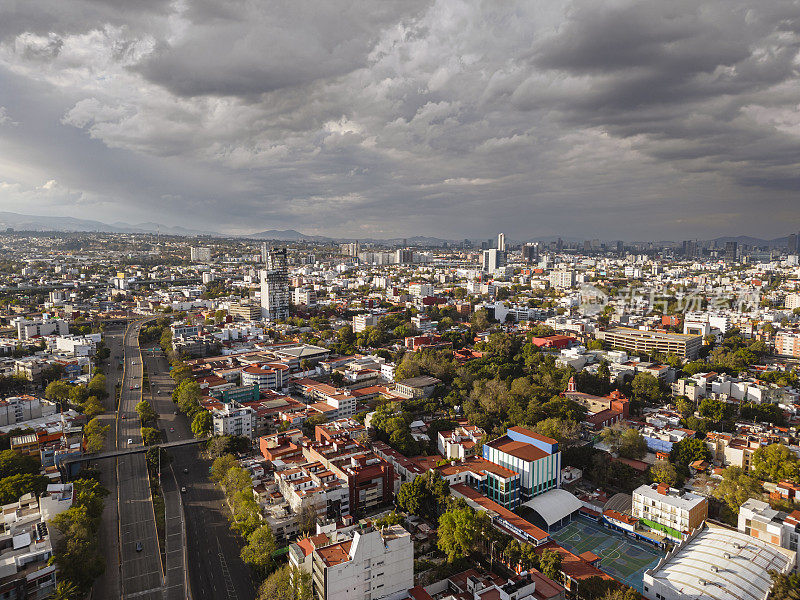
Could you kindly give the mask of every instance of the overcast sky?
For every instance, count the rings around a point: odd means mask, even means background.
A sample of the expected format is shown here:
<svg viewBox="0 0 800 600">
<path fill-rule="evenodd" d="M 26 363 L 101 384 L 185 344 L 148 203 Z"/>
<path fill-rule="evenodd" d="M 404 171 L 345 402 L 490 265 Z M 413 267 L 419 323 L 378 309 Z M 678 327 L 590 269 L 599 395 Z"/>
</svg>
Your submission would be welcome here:
<svg viewBox="0 0 800 600">
<path fill-rule="evenodd" d="M 514 239 L 553 235 L 611 239 L 683 239 L 731 234 L 777 237 L 800 227 L 800 0 L 543 0 L 539 1 L 213 0 L 12 0 L 0 3 L 0 210 L 136 223 L 153 222 L 234 233 L 291 228 L 310 234 L 367 237 L 430 235 L 453 238 L 488 237 L 501 230 Z"/>
</svg>

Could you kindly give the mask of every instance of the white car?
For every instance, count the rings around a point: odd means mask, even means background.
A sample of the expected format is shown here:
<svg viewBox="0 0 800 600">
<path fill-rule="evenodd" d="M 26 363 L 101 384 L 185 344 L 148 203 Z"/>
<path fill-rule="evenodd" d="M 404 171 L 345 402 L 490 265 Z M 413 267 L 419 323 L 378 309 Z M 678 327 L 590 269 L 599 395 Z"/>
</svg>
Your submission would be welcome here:
<svg viewBox="0 0 800 600">
<path fill-rule="evenodd" d="M 133 440 L 132 438 L 128 438 L 127 443 L 129 445 L 133 445 Z"/>
</svg>

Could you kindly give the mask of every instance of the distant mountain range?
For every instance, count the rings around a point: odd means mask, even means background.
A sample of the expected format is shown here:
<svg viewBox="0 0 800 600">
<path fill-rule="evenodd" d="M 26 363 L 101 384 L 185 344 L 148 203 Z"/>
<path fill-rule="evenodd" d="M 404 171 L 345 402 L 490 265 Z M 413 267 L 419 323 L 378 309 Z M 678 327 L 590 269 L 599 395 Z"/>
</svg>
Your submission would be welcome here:
<svg viewBox="0 0 800 600">
<path fill-rule="evenodd" d="M 284 230 L 272 229 L 240 236 L 233 236 L 211 231 L 195 230 L 177 226 L 167 226 L 152 222 L 133 224 L 122 222 L 109 224 L 98 221 L 68 217 L 28 215 L 4 211 L 0 211 L 0 230 L 11 228 L 21 231 L 40 231 L 123 233 L 160 233 L 166 235 L 188 236 L 241 237 L 259 240 L 269 240 L 293 242 L 305 241 L 325 243 L 353 242 L 356 238 L 334 238 L 316 235 L 307 235 L 292 229 Z M 400 245 L 404 242 L 409 245 L 424 246 L 441 246 L 445 244 L 460 243 L 464 239 L 454 240 L 423 236 L 386 239 L 358 238 L 358 241 L 367 244 Z M 708 245 L 714 241 L 719 247 L 730 241 L 735 241 L 742 245 L 773 248 L 784 247 L 788 244 L 788 236 L 768 240 L 747 236 L 724 236 L 709 240 L 698 240 L 701 244 Z M 548 242 L 558 240 L 559 236 L 543 236 L 525 240 Z M 654 243 L 663 246 L 677 246 L 682 242 L 665 240 Z M 565 242 L 579 242 L 583 239 L 570 236 L 560 236 Z M 473 243 L 483 241 L 479 239 L 471 239 Z"/>
<path fill-rule="evenodd" d="M 123 222 L 117 222 L 109 224 L 98 221 L 68 217 L 29 215 L 0 211 L 0 229 L 6 229 L 11 228 L 22 231 L 46 231 L 79 232 L 130 233 L 154 233 L 158 232 L 168 235 L 193 236 L 200 235 L 221 235 L 213 232 L 193 230 L 181 227 L 172 227 L 151 223 L 131 224 Z"/>
</svg>

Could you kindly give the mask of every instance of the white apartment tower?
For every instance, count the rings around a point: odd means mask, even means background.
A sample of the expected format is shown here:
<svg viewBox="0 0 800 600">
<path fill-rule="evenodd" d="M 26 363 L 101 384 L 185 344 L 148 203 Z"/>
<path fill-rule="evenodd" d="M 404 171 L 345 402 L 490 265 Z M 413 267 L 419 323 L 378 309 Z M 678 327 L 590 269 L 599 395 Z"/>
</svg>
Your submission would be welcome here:
<svg viewBox="0 0 800 600">
<path fill-rule="evenodd" d="M 191 262 L 209 262 L 211 259 L 211 247 L 190 247 L 190 258 Z"/>
<path fill-rule="evenodd" d="M 505 252 L 506 248 L 505 239 L 505 234 L 501 232 L 498 236 L 497 246 L 497 250 L 502 251 L 500 252 Z"/>
<path fill-rule="evenodd" d="M 260 272 L 261 282 L 261 295 L 262 317 L 272 320 L 288 318 L 289 314 L 290 292 L 288 274 L 287 252 L 286 248 L 273 248 L 267 252 L 266 268 Z"/>
</svg>

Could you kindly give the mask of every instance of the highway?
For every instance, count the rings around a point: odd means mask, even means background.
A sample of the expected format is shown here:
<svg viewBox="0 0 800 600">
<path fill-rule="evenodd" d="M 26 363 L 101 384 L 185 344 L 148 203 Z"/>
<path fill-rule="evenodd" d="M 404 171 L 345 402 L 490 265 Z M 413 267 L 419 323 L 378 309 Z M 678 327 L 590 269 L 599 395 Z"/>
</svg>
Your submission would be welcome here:
<svg viewBox="0 0 800 600">
<path fill-rule="evenodd" d="M 187 561 L 191 596 L 194 600 L 252 600 L 255 596 L 255 590 L 251 582 L 249 569 L 241 560 L 239 555 L 243 541 L 231 531 L 222 493 L 208 478 L 210 462 L 202 458 L 196 445 L 170 448 L 172 462 L 162 478 L 168 515 L 167 556 L 168 579 L 179 560 L 178 552 L 171 550 L 170 522 L 176 532 L 178 520 L 170 517 L 178 512 L 182 502 L 186 521 L 185 527 L 188 547 Z M 157 349 L 142 349 L 152 392 L 151 403 L 161 416 L 159 425 L 169 442 L 189 439 L 193 436 L 186 416 L 174 414 L 175 406 L 171 398 L 173 382 L 169 375 L 169 366 L 162 352 Z M 174 489 L 186 488 L 186 492 L 169 493 L 169 479 L 174 477 Z"/>
<path fill-rule="evenodd" d="M 121 568 L 121 598 L 136 598 L 142 600 L 163 600 L 163 571 L 145 459 L 144 454 L 133 454 L 117 458 L 118 507 Z M 121 449 L 130 446 L 129 441 L 133 444 L 142 444 L 139 420 L 134 406 L 142 399 L 142 366 L 139 350 L 138 335 L 142 320 L 128 325 L 124 336 L 123 347 L 125 364 L 120 396 L 120 404 L 116 422 L 116 447 Z"/>
</svg>

